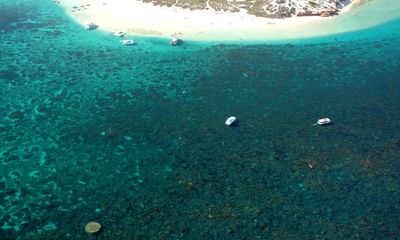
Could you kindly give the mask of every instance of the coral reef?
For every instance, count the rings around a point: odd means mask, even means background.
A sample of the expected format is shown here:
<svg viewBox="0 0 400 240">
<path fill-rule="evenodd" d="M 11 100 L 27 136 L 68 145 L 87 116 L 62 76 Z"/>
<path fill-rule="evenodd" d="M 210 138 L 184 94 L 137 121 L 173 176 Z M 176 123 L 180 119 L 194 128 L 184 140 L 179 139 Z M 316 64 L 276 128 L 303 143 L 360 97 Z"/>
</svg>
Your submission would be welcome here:
<svg viewBox="0 0 400 240">
<path fill-rule="evenodd" d="M 397 239 L 399 235 L 400 195 L 400 142 L 399 121 L 400 23 L 393 32 L 385 25 L 367 31 L 367 39 L 359 40 L 360 32 L 329 38 L 330 41 L 305 44 L 249 45 L 211 45 L 190 42 L 178 48 L 169 47 L 167 39 L 137 38 L 138 48 L 123 48 L 113 36 L 83 30 L 47 1 L 21 0 L 1 4 L 0 39 L 0 227 L 0 239 L 88 239 L 83 226 L 94 219 L 104 226 L 95 239 L 264 239 L 268 237 L 275 239 Z M 335 124 L 319 128 L 311 126 L 320 115 L 328 115 L 335 119 Z M 241 119 L 239 127 L 227 128 L 224 124 L 227 115 L 233 113 Z"/>
</svg>

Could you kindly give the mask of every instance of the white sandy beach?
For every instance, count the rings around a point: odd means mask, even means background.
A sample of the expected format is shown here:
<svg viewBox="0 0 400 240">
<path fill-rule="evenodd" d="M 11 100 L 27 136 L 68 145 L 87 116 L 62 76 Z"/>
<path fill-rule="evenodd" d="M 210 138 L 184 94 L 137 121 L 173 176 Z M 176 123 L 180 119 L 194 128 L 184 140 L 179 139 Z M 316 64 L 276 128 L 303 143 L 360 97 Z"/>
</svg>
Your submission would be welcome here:
<svg viewBox="0 0 400 240">
<path fill-rule="evenodd" d="M 270 19 L 257 17 L 244 13 L 217 12 L 209 10 L 187 10 L 175 7 L 160 7 L 134 0 L 61 0 L 60 4 L 70 16 L 82 25 L 93 20 L 99 26 L 99 30 L 110 32 L 118 30 L 134 35 L 141 35 L 167 37 L 174 33 L 179 33 L 184 40 L 282 40 L 303 38 L 321 36 L 358 30 L 372 27 L 391 20 L 400 17 L 400 0 L 371 0 L 361 4 L 362 0 L 355 0 L 341 11 L 340 15 L 326 18 L 320 17 L 295 17 L 283 19 Z M 79 10 L 73 7 L 78 6 Z"/>
</svg>

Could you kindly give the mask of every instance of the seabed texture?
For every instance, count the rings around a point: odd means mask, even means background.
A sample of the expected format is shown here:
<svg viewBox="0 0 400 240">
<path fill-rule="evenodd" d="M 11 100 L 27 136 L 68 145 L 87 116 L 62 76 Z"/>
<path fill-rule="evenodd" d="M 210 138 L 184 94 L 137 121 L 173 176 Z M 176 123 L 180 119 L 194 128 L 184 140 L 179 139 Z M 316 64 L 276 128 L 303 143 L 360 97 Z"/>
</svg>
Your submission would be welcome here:
<svg viewBox="0 0 400 240">
<path fill-rule="evenodd" d="M 186 42 L 180 47 L 170 47 L 167 39 L 135 38 L 138 46 L 131 47 L 121 46 L 114 36 L 96 31 L 87 32 L 66 17 L 58 6 L 46 1 L 0 1 L 0 233 L 1 239 L 91 239 L 83 230 L 87 222 L 98 221 L 104 228 L 94 239 L 398 239 L 400 224 L 400 110 L 400 20 L 395 21 L 367 30 L 303 43 L 252 45 L 214 45 Z M 335 124 L 325 127 L 312 126 L 321 117 L 330 117 Z M 236 115 L 240 122 L 235 128 L 224 126 L 225 118 Z"/>
</svg>

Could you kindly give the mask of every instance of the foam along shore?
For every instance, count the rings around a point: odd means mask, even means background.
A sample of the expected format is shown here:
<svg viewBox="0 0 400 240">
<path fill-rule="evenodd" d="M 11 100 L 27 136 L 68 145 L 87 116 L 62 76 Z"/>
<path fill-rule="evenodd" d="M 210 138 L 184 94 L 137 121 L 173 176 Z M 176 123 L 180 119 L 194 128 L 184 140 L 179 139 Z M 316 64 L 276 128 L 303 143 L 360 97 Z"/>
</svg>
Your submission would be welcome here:
<svg viewBox="0 0 400 240">
<path fill-rule="evenodd" d="M 233 13 L 229 12 L 218 12 L 210 10 L 188 10 L 175 7 L 161 7 L 133 0 L 61 0 L 60 4 L 70 16 L 84 26 L 85 23 L 93 21 L 98 25 L 100 30 L 112 33 L 117 30 L 126 32 L 126 34 L 165 37 L 169 37 L 175 33 L 179 33 L 184 40 L 284 40 L 322 36 L 359 30 L 375 26 L 394 19 L 400 16 L 400 7 L 399 0 L 354 0 L 341 11 L 339 15 L 331 17 L 320 17 L 316 16 L 306 17 L 294 17 L 283 19 L 270 19 L 252 16 L 244 12 Z"/>
</svg>

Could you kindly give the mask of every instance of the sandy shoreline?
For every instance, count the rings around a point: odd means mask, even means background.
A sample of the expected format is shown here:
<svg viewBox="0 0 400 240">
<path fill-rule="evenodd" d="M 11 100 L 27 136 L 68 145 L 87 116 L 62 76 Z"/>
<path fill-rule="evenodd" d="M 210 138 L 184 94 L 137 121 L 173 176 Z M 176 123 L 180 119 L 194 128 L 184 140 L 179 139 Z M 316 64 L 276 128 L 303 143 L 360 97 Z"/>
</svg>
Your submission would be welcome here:
<svg viewBox="0 0 400 240">
<path fill-rule="evenodd" d="M 60 4 L 71 17 L 81 24 L 92 21 L 99 25 L 99 30 L 110 32 L 118 30 L 134 35 L 169 37 L 174 33 L 179 33 L 184 40 L 282 40 L 304 38 L 321 36 L 353 31 L 375 26 L 393 19 L 400 17 L 400 4 L 394 0 L 373 0 L 361 3 L 366 0 L 355 0 L 340 12 L 338 16 L 324 18 L 320 17 L 295 17 L 283 19 L 270 19 L 257 17 L 241 12 L 237 13 L 217 12 L 210 10 L 187 10 L 175 7 L 160 7 L 132 0 L 61 0 Z"/>
</svg>

